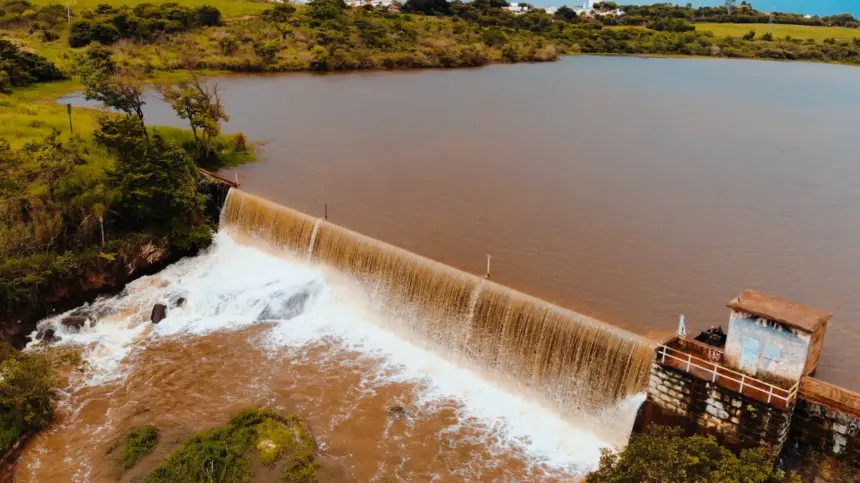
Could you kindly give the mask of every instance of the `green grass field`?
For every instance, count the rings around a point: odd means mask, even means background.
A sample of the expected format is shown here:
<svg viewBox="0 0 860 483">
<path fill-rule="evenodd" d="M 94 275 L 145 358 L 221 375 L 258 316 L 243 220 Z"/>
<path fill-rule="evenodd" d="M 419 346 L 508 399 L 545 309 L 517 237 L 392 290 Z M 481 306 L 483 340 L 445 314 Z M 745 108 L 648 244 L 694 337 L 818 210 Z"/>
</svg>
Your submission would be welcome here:
<svg viewBox="0 0 860 483">
<path fill-rule="evenodd" d="M 695 23 L 696 31 L 710 31 L 720 37 L 731 36 L 740 37 L 751 30 L 755 30 L 757 38 L 770 31 L 775 38 L 783 38 L 787 36 L 798 39 L 813 39 L 817 41 L 833 38 L 840 41 L 849 41 L 860 37 L 860 29 L 855 29 L 839 27 L 818 27 L 795 25 L 773 24 L 740 24 L 718 23 Z"/>
<path fill-rule="evenodd" d="M 272 7 L 271 3 L 260 1 L 238 0 L 71 0 L 71 6 L 73 10 L 84 8 L 90 8 L 94 9 L 98 4 L 108 4 L 115 7 L 119 7 L 124 5 L 133 6 L 142 3 L 147 3 L 158 4 L 171 2 L 190 7 L 197 7 L 205 5 L 209 5 L 217 7 L 227 19 L 251 14 L 255 14 Z M 47 5 L 53 3 L 65 3 L 60 0 L 31 0 L 34 5 Z"/>
</svg>

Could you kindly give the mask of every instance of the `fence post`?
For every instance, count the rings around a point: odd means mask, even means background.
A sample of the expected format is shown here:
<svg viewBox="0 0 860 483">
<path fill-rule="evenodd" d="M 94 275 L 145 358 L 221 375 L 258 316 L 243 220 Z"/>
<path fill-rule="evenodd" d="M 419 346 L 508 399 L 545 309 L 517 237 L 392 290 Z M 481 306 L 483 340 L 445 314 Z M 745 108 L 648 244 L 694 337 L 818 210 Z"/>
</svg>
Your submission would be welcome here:
<svg viewBox="0 0 860 483">
<path fill-rule="evenodd" d="M 662 348 L 662 356 L 661 363 L 665 364 L 666 354 L 667 349 L 664 345 Z"/>
<path fill-rule="evenodd" d="M 770 404 L 773 393 L 773 386 L 771 385 L 770 384 L 768 396 L 767 403 Z"/>
<path fill-rule="evenodd" d="M 743 394 L 743 392 L 745 381 L 745 375 L 742 374 L 742 375 L 739 392 L 741 394 Z"/>
<path fill-rule="evenodd" d="M 691 367 L 691 363 L 692 355 L 690 354 L 688 354 L 688 359 L 686 369 L 687 372 L 689 372 Z"/>
</svg>

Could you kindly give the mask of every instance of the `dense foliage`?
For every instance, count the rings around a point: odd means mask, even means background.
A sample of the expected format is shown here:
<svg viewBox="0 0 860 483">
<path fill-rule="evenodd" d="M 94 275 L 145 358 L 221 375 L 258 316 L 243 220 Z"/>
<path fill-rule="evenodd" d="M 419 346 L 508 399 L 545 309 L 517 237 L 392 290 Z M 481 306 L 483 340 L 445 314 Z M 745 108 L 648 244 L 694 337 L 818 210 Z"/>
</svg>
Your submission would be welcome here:
<svg viewBox="0 0 860 483">
<path fill-rule="evenodd" d="M 655 427 L 646 434 L 633 435 L 627 447 L 620 454 L 604 450 L 599 468 L 587 477 L 587 483 L 800 483 L 799 478 L 773 469 L 773 463 L 761 449 L 743 451 L 740 456 L 736 456 L 711 437 L 698 436 L 682 437 L 678 428 Z"/>
<path fill-rule="evenodd" d="M 18 439 L 21 434 L 43 428 L 50 422 L 52 415 L 52 404 L 56 397 L 54 390 L 56 376 L 48 359 L 38 354 L 25 354 L 16 350 L 0 341 L 0 456 Z"/>
<path fill-rule="evenodd" d="M 17 87 L 39 82 L 45 82 L 66 79 L 67 75 L 59 70 L 54 64 L 48 61 L 44 57 L 28 52 L 21 51 L 19 47 L 7 40 L 0 39 L 0 92 L 9 93 L 12 87 Z"/>
<path fill-rule="evenodd" d="M 651 5 L 618 5 L 614 2 L 599 2 L 594 5 L 598 12 L 606 12 L 618 9 L 622 10 L 625 14 L 619 17 L 611 16 L 597 16 L 598 21 L 611 25 L 621 24 L 626 25 L 642 25 L 656 21 L 672 19 L 694 22 L 788 24 L 814 26 L 835 26 L 855 28 L 860 28 L 860 22 L 850 14 L 841 14 L 823 17 L 817 16 L 806 16 L 801 14 L 777 12 L 761 12 L 754 9 L 752 4 L 746 1 L 741 1 L 736 8 L 729 9 L 725 6 L 706 6 L 693 8 L 689 3 L 685 6 L 668 3 L 658 3 Z"/>
<path fill-rule="evenodd" d="M 148 482 L 210 481 L 228 483 L 249 481 L 255 469 L 253 463 L 255 455 L 264 466 L 278 465 L 280 471 L 280 481 L 287 483 L 315 483 L 318 464 L 315 462 L 316 444 L 295 415 L 284 416 L 270 410 L 244 410 L 233 418 L 229 425 L 195 434 L 185 445 L 174 453 L 147 478 Z"/>
<path fill-rule="evenodd" d="M 70 47 L 81 47 L 93 42 L 109 45 L 121 39 L 130 39 L 149 42 L 161 35 L 182 32 L 203 27 L 216 26 L 222 23 L 221 12 L 216 8 L 209 6 L 203 6 L 193 9 L 173 3 L 154 4 L 144 3 L 131 8 L 126 6 L 116 9 L 108 5 L 101 5 L 94 11 L 83 11 L 81 18 L 70 25 L 69 43 Z"/>
<path fill-rule="evenodd" d="M 153 426 L 145 426 L 140 428 L 135 428 L 130 431 L 123 445 L 121 456 L 121 466 L 123 470 L 127 470 L 133 467 L 137 462 L 141 458 L 152 452 L 158 441 L 158 430 Z"/>
</svg>

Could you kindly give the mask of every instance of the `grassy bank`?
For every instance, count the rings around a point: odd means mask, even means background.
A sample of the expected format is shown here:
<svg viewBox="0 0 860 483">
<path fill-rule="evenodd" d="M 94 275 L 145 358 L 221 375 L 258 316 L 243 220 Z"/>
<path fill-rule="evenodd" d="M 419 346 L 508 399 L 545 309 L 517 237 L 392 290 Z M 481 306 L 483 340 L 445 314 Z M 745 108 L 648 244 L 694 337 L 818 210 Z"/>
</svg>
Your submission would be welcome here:
<svg viewBox="0 0 860 483">
<path fill-rule="evenodd" d="M 756 31 L 756 36 L 761 36 L 769 32 L 776 38 L 786 38 L 805 40 L 811 39 L 818 42 L 830 39 L 838 41 L 852 42 L 856 39 L 860 39 L 860 30 L 853 28 L 822 26 L 813 26 L 778 24 L 759 24 L 707 23 L 695 23 L 696 31 L 713 33 L 716 37 L 736 37 L 740 38 L 752 31 Z"/>
</svg>

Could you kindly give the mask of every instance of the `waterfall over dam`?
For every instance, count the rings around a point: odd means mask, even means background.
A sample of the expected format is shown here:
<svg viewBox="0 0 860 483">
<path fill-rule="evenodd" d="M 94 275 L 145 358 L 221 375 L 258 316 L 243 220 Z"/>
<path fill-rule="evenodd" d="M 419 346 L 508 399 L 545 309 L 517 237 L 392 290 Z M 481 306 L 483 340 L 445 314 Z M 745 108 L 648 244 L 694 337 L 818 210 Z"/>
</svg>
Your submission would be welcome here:
<svg viewBox="0 0 860 483">
<path fill-rule="evenodd" d="M 392 313 L 403 328 L 443 348 L 457 358 L 516 382 L 529 390 L 538 393 L 561 412 L 580 410 L 591 411 L 608 407 L 630 395 L 644 390 L 653 352 L 653 343 L 637 335 L 366 236 L 232 188 L 222 212 L 221 227 L 229 233 L 240 234 L 274 250 L 285 252 L 293 257 L 331 267 L 369 288 L 372 300 Z"/>
</svg>

